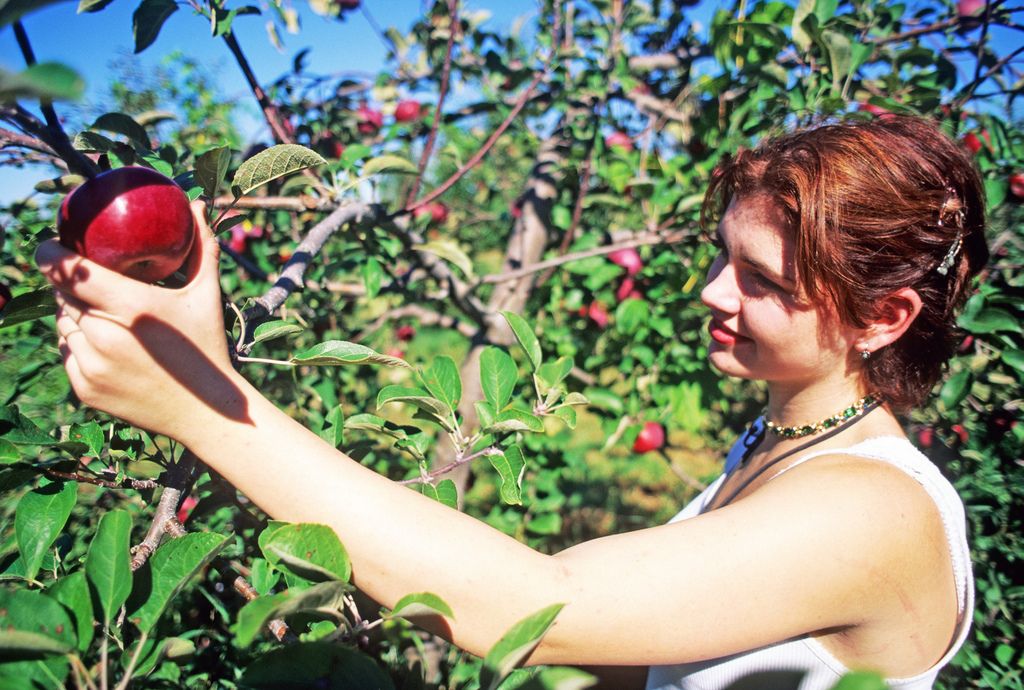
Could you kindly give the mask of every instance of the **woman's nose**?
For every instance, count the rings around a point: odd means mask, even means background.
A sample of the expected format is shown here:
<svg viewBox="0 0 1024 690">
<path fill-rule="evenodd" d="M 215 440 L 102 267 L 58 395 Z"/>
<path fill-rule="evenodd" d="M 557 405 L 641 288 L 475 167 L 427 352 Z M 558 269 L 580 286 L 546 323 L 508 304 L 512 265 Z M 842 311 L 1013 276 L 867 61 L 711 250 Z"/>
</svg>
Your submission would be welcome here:
<svg viewBox="0 0 1024 690">
<path fill-rule="evenodd" d="M 708 273 L 707 283 L 701 292 L 701 299 L 705 306 L 723 313 L 736 313 L 739 308 L 739 292 L 736 280 L 735 271 L 729 264 L 723 255 L 719 255 L 713 262 Z"/>
</svg>

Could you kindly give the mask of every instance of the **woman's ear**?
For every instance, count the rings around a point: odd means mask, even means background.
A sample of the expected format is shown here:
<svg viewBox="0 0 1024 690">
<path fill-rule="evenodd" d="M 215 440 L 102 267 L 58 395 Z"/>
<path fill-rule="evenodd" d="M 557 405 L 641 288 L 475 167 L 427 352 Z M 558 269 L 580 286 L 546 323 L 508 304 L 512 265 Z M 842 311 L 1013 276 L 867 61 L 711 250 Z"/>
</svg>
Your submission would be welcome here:
<svg viewBox="0 0 1024 690">
<path fill-rule="evenodd" d="M 878 315 L 864 330 L 856 345 L 858 351 L 874 352 L 897 340 L 909 327 L 921 310 L 921 298 L 913 288 L 905 287 L 894 292 L 882 300 L 878 310 Z"/>
</svg>

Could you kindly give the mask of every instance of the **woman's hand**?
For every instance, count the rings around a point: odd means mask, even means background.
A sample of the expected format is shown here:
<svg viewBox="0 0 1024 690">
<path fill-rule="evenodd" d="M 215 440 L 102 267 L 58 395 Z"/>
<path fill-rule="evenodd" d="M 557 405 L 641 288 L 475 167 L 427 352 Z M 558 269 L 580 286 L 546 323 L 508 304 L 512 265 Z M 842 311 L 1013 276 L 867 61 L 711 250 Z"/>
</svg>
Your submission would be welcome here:
<svg viewBox="0 0 1024 690">
<path fill-rule="evenodd" d="M 58 345 L 73 389 L 83 402 L 141 427 L 182 440 L 196 427 L 195 411 L 204 409 L 228 416 L 245 415 L 239 408 L 238 378 L 235 374 L 228 355 L 219 282 L 217 242 L 205 218 L 203 202 L 192 203 L 197 232 L 186 266 L 189 282 L 179 289 L 149 285 L 115 273 L 63 247 L 56 239 L 41 244 L 35 258 L 44 276 L 54 285 L 57 304 Z"/>
</svg>

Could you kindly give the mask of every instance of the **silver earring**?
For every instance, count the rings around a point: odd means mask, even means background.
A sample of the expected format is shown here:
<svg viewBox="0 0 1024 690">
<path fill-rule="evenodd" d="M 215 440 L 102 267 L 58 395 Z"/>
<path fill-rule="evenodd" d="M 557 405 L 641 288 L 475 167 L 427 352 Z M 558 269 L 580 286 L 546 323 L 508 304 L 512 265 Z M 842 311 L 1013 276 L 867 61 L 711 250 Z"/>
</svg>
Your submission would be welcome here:
<svg viewBox="0 0 1024 690">
<path fill-rule="evenodd" d="M 861 358 L 866 360 L 867 359 L 872 355 L 871 351 L 867 349 L 865 349 L 861 351 Z"/>
</svg>

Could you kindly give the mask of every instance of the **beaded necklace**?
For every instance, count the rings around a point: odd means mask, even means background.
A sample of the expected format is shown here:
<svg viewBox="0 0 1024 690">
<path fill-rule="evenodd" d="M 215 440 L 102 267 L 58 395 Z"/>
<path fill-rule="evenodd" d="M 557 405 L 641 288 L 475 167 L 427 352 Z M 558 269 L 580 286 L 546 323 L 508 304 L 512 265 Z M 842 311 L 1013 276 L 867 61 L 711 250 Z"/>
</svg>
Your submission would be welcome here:
<svg viewBox="0 0 1024 690">
<path fill-rule="evenodd" d="M 765 424 L 769 432 L 776 436 L 784 438 L 798 438 L 818 433 L 838 426 L 852 419 L 861 415 L 871 406 L 878 401 L 870 393 L 854 403 L 842 411 L 825 419 L 810 424 L 786 427 L 777 425 L 765 419 Z"/>
</svg>

